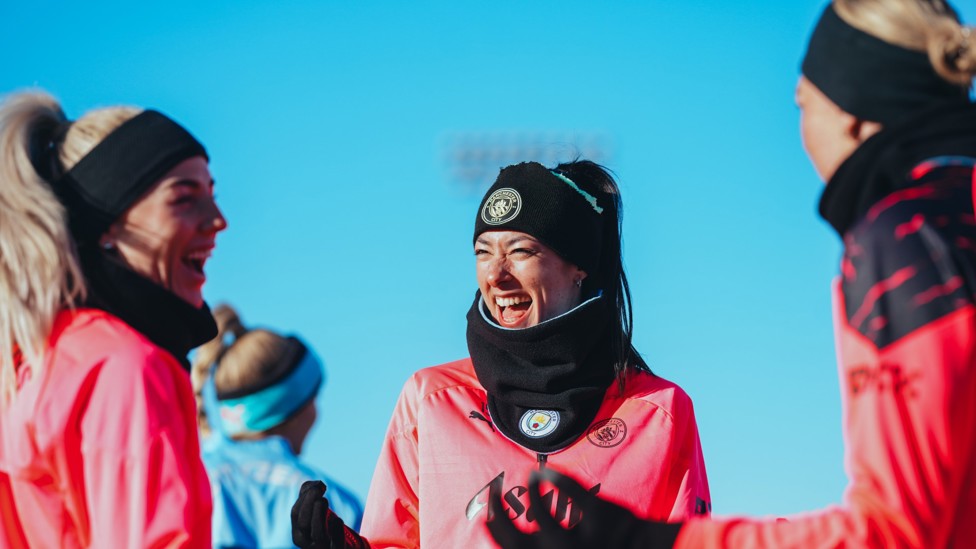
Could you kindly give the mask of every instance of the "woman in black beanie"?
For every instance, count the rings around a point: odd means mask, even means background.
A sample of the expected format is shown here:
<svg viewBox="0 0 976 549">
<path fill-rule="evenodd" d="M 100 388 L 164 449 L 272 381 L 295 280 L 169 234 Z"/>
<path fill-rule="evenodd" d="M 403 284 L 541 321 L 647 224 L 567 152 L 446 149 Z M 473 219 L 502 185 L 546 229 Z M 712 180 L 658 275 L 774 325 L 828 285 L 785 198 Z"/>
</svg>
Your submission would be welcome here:
<svg viewBox="0 0 976 549">
<path fill-rule="evenodd" d="M 617 184 L 605 169 L 589 161 L 574 161 L 549 169 L 533 161 L 504 168 L 478 208 L 473 238 L 478 290 L 467 317 L 470 358 L 419 371 L 408 381 L 397 404 L 370 488 L 360 538 L 329 512 L 322 483 L 306 483 L 293 510 L 294 542 L 303 547 L 493 547 L 484 522 L 498 511 L 528 527 L 540 513 L 554 513 L 571 526 L 588 520 L 563 492 L 546 494 L 544 503 L 529 503 L 525 488 L 530 471 L 550 468 L 572 472 L 592 491 L 613 499 L 641 517 L 675 522 L 708 512 L 711 503 L 691 400 L 679 387 L 653 374 L 631 343 L 630 294 L 622 265 L 620 239 L 621 204 Z M 492 497 L 502 497 L 506 504 L 495 512 L 488 509 Z"/>
<path fill-rule="evenodd" d="M 976 541 L 976 521 L 972 520 L 976 493 L 976 226 L 972 193 L 976 178 L 976 108 L 969 97 L 976 68 L 976 32 L 960 23 L 954 8 L 942 0 L 835 0 L 824 12 L 811 37 L 796 94 L 805 149 L 826 185 L 819 211 L 844 240 L 844 254 L 835 293 L 835 318 L 844 414 L 847 469 L 850 479 L 842 505 L 781 521 L 691 520 L 682 527 L 674 547 L 746 548 L 869 547 L 972 547 Z M 570 478 L 548 478 L 574 495 L 586 515 L 600 516 L 601 530 L 622 532 L 621 543 L 610 544 L 599 529 L 565 531 L 549 517 L 540 517 L 541 533 L 526 536 L 502 519 L 491 524 L 497 538 L 505 548 L 586 547 L 603 542 L 606 547 L 648 548 L 672 546 L 673 536 L 656 523 L 640 521 L 624 509 L 586 494 Z"/>
</svg>

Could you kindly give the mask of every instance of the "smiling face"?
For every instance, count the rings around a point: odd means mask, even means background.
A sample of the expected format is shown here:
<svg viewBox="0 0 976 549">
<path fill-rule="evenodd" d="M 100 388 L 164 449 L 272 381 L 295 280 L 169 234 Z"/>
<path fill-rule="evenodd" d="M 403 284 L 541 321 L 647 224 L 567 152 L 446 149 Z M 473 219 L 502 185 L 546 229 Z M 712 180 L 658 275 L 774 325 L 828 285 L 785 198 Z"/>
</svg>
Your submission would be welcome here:
<svg viewBox="0 0 976 549">
<path fill-rule="evenodd" d="M 213 182 L 206 159 L 202 157 L 192 157 L 178 164 L 170 170 L 137 202 L 124 213 L 101 239 L 101 243 L 117 250 L 119 256 L 131 269 L 162 286 L 196 307 L 203 306 L 202 288 L 206 280 L 204 266 L 214 247 L 216 234 L 227 227 L 227 223 L 214 201 Z"/>
<path fill-rule="evenodd" d="M 478 285 L 489 312 L 500 325 L 509 328 L 528 328 L 567 312 L 580 303 L 582 293 L 578 284 L 587 276 L 585 272 L 563 259 L 550 248 L 526 233 L 511 231 L 487 231 L 478 236 L 475 245 L 476 266 Z"/>
</svg>

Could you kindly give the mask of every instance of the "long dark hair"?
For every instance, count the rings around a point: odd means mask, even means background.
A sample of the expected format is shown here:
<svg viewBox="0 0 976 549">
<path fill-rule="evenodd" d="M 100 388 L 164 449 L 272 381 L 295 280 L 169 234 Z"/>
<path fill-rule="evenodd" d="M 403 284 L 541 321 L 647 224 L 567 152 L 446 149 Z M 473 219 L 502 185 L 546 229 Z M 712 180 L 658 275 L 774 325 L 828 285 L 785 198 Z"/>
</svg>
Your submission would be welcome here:
<svg viewBox="0 0 976 549">
<path fill-rule="evenodd" d="M 604 222 L 598 273 L 589 273 L 583 284 L 583 294 L 589 296 L 602 290 L 605 298 L 614 305 L 617 313 L 611 317 L 611 352 L 619 387 L 623 391 L 624 375 L 627 368 L 652 373 L 650 368 L 632 344 L 633 318 L 629 285 L 623 266 L 621 232 L 623 213 L 619 188 L 610 170 L 592 161 L 579 159 L 558 165 L 552 170 L 564 175 L 590 194 L 597 196 L 607 215 Z"/>
</svg>

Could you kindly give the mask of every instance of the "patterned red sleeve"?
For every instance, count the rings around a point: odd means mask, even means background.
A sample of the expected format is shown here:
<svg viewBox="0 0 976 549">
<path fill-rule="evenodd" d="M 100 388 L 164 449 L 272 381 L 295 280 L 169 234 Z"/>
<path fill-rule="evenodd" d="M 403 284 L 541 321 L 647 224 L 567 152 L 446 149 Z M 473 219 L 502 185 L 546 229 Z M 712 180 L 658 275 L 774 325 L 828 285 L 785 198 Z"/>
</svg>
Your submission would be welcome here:
<svg viewBox="0 0 976 549">
<path fill-rule="evenodd" d="M 842 505 L 777 522 L 740 519 L 690 521 L 680 533 L 676 547 L 814 548 L 819 547 L 945 547 L 961 540 L 976 540 L 976 523 L 970 519 L 976 496 L 976 454 L 972 434 L 976 428 L 976 313 L 973 295 L 976 288 L 976 224 L 973 217 L 972 168 L 952 167 L 932 171 L 914 186 L 883 199 L 846 235 L 841 277 L 838 288 L 836 319 L 844 416 L 847 470 L 850 480 Z"/>
</svg>

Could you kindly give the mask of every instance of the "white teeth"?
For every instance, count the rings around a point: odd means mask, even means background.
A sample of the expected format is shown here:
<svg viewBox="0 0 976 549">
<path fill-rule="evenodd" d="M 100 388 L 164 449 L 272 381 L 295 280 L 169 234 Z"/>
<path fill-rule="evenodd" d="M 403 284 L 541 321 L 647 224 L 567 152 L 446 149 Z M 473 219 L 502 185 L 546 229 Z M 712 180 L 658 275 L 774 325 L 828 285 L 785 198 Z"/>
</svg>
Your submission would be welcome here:
<svg viewBox="0 0 976 549">
<path fill-rule="evenodd" d="M 199 251 L 190 253 L 186 257 L 191 260 L 200 260 L 204 261 L 208 259 L 211 255 L 211 250 L 205 251 Z"/>
<path fill-rule="evenodd" d="M 511 297 L 507 298 L 497 297 L 495 299 L 496 305 L 500 307 L 508 307 L 522 303 L 529 302 L 532 300 L 525 296 L 519 296 L 517 297 Z"/>
</svg>

